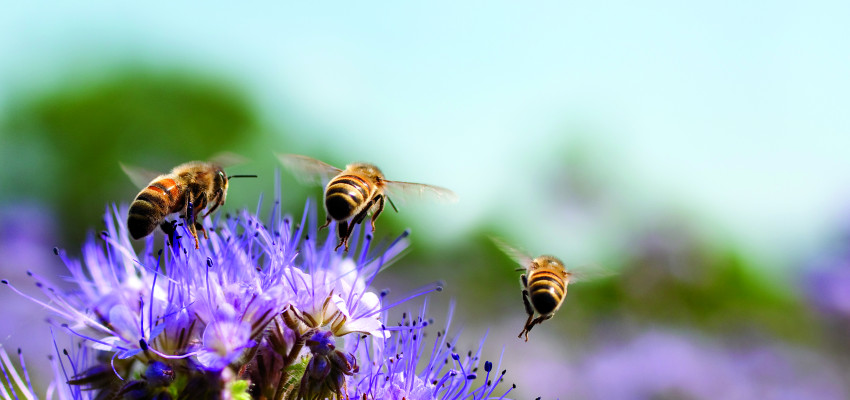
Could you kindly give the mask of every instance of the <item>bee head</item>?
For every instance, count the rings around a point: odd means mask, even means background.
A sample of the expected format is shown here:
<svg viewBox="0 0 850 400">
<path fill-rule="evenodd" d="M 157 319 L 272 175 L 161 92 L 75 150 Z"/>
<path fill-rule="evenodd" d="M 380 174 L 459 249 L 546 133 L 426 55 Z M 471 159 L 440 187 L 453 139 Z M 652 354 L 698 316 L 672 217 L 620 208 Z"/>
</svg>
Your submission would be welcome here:
<svg viewBox="0 0 850 400">
<path fill-rule="evenodd" d="M 222 197 L 222 201 L 224 201 L 224 195 L 225 197 L 227 192 L 228 186 L 228 178 L 224 171 L 221 167 L 216 166 L 215 169 L 214 183 L 214 187 L 220 188 L 223 192 Z"/>
<path fill-rule="evenodd" d="M 350 169 L 369 178 L 375 182 L 379 184 L 385 179 L 383 174 L 381 170 L 376 166 L 372 164 L 366 163 L 355 163 L 347 166 L 347 169 Z"/>
<path fill-rule="evenodd" d="M 565 270 L 563 262 L 559 259 L 553 256 L 547 255 L 542 255 L 542 256 L 535 258 L 532 263 L 532 269 L 542 268 L 556 270 Z"/>
</svg>

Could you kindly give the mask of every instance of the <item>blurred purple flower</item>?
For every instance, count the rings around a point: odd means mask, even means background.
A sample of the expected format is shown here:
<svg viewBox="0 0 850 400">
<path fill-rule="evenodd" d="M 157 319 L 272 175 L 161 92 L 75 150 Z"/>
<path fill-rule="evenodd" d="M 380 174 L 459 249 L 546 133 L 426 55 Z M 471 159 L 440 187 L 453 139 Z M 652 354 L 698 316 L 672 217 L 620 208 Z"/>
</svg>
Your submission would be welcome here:
<svg viewBox="0 0 850 400">
<path fill-rule="evenodd" d="M 5 204 L 0 207 L 0 278 L 19 281 L 28 279 L 27 271 L 45 275 L 54 275 L 65 269 L 50 250 L 56 241 L 57 221 L 51 210 L 33 201 L 22 204 Z M 21 348 L 25 351 L 40 348 L 51 341 L 50 331 L 43 322 L 51 313 L 37 304 L 30 302 L 21 302 L 19 296 L 8 290 L 0 290 L 0 303 L 5 305 L 2 316 L 4 320 L 9 322 L 0 323 L 0 337 L 7 348 Z M 47 360 L 39 357 L 30 361 L 30 369 L 36 371 L 49 370 L 50 366 Z M 33 377 L 35 386 L 44 386 L 48 385 L 45 374 L 34 373 Z M 39 291 L 36 287 L 29 286 L 24 289 L 30 294 Z"/>
<path fill-rule="evenodd" d="M 736 349 L 724 347 L 690 335 L 661 331 L 650 331 L 623 343 L 609 345 L 591 354 L 582 362 L 575 366 L 573 382 L 579 386 L 572 389 L 583 398 L 596 399 L 635 399 L 658 398 L 719 399 L 844 399 L 847 395 L 836 370 L 814 355 L 784 347 L 763 345 L 753 348 Z"/>
<path fill-rule="evenodd" d="M 846 251 L 841 251 L 834 254 L 827 254 L 812 262 L 811 267 L 807 268 L 803 281 L 805 292 L 811 303 L 821 311 L 828 314 L 850 320 L 850 254 Z"/>
</svg>

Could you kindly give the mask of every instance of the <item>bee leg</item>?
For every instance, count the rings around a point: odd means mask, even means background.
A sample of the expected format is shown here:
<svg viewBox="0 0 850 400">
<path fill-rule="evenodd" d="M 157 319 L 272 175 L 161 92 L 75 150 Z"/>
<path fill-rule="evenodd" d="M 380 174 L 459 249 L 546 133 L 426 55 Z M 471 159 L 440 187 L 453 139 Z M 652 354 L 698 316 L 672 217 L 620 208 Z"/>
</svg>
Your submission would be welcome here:
<svg viewBox="0 0 850 400">
<path fill-rule="evenodd" d="M 525 335 L 525 340 L 527 343 L 528 339 L 528 333 L 529 329 L 527 327 L 527 323 L 526 325 L 518 336 L 518 338 L 523 338 L 523 335 Z"/>
<path fill-rule="evenodd" d="M 199 241 L 197 233 L 197 229 L 199 228 L 203 234 L 204 238 L 208 240 L 208 237 L 205 229 L 201 223 L 197 221 L 198 214 L 207 206 L 207 197 L 205 192 L 203 192 L 195 199 L 193 212 L 187 212 L 187 216 L 192 219 L 186 222 L 189 226 L 195 240 L 196 249 L 199 249 Z"/>
<path fill-rule="evenodd" d="M 530 302 L 528 298 L 528 293 L 527 289 L 522 291 L 523 295 L 523 300 L 526 312 L 529 317 L 533 316 L 534 312 L 534 311 Z"/>
<path fill-rule="evenodd" d="M 213 212 L 220 206 L 224 204 L 222 200 L 223 195 L 223 191 L 224 190 L 220 189 L 216 192 L 215 196 L 212 201 L 212 205 L 210 209 L 201 217 L 204 218 L 211 214 Z"/>
<path fill-rule="evenodd" d="M 188 193 L 186 197 L 186 212 L 184 217 L 185 225 L 192 235 L 195 242 L 195 248 L 199 250 L 199 241 L 196 228 L 197 225 L 196 220 L 197 215 L 206 203 L 205 195 L 200 196 L 196 201 L 192 202 L 192 193 Z"/>
<path fill-rule="evenodd" d="M 528 341 L 528 333 L 533 325 L 534 310 L 529 300 L 529 296 L 528 291 L 524 289 L 522 292 L 523 300 L 526 312 L 528 314 L 528 318 L 521 333 L 518 336 L 518 338 L 522 338 L 523 334 L 525 334 L 525 341 Z M 522 276 L 525 285 L 525 275 Z"/>
<path fill-rule="evenodd" d="M 202 210 L 207 206 L 208 200 L 205 192 L 202 192 L 199 196 L 195 198 L 194 204 L 195 204 L 193 213 L 192 214 L 192 222 L 195 223 L 199 214 L 201 214 Z"/>
<path fill-rule="evenodd" d="M 197 224 L 189 222 L 189 218 L 187 218 L 187 222 L 186 224 L 188 229 L 192 235 L 194 239 L 195 243 L 195 248 L 199 250 L 199 240 L 197 234 L 196 226 Z"/>
<path fill-rule="evenodd" d="M 189 231 L 192 235 L 195 241 L 195 246 L 198 250 L 199 245 L 196 231 L 194 221 L 195 208 L 191 199 L 192 195 L 191 193 L 187 193 L 186 197 L 185 214 L 181 216 L 184 220 L 184 224 Z"/>
<path fill-rule="evenodd" d="M 554 314 L 549 314 L 547 315 L 543 315 L 537 318 L 530 322 L 530 324 L 527 323 L 527 324 L 523 331 L 525 334 L 526 341 L 528 341 L 528 334 L 533 327 L 534 326 L 541 323 L 546 320 L 550 319 L 553 315 Z"/>
<path fill-rule="evenodd" d="M 207 232 L 204 227 L 200 222 L 195 222 L 195 227 L 196 231 L 200 231 L 203 235 L 206 241 L 208 238 Z"/>
<path fill-rule="evenodd" d="M 384 196 L 380 195 L 376 197 L 375 202 L 377 202 L 378 206 L 377 210 L 376 210 L 371 219 L 371 222 L 372 232 L 374 232 L 376 228 L 375 227 L 375 222 L 378 216 L 380 215 L 384 208 L 384 203 L 385 201 Z"/>
<path fill-rule="evenodd" d="M 326 221 L 324 225 L 320 226 L 318 230 L 320 231 L 323 229 L 328 227 L 332 220 L 329 215 L 327 218 L 326 216 Z"/>
<path fill-rule="evenodd" d="M 353 218 L 351 220 L 349 230 L 349 235 L 353 229 L 354 225 L 359 224 L 362 222 L 368 213 L 369 209 L 371 208 L 374 203 L 369 203 L 362 211 Z"/>
<path fill-rule="evenodd" d="M 338 230 L 338 235 L 340 239 L 339 244 L 335 247 L 334 251 L 338 250 L 341 246 L 345 245 L 345 250 L 348 251 L 348 245 L 349 225 L 347 221 L 339 221 L 337 226 Z"/>
</svg>

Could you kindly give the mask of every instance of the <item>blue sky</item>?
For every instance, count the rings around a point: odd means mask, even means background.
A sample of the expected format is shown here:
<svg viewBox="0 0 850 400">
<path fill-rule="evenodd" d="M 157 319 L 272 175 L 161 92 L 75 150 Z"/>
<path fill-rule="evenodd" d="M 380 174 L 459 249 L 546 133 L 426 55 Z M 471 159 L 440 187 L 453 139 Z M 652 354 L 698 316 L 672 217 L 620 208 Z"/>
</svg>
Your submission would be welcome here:
<svg viewBox="0 0 850 400">
<path fill-rule="evenodd" d="M 456 190 L 462 199 L 455 208 L 423 207 L 450 216 L 448 223 L 427 218 L 421 223 L 447 235 L 496 211 L 543 248 L 590 249 L 624 222 L 610 213 L 583 226 L 550 218 L 554 206 L 540 201 L 537 189 L 548 184 L 545 171 L 563 159 L 565 148 L 577 144 L 590 148 L 590 163 L 620 189 L 613 207 L 632 207 L 648 215 L 671 208 L 692 215 L 719 236 L 727 235 L 768 258 L 804 250 L 828 233 L 850 205 L 850 112 L 850 3 L 844 2 L 539 2 L 534 4 L 511 2 L 368 2 L 310 5 L 198 3 L 148 2 L 134 4 L 100 1 L 4 4 L 0 10 L 0 85 L 10 88 L 36 87 L 105 61 L 134 58 L 156 65 L 200 65 L 245 83 L 271 123 L 294 123 L 306 134 L 295 142 L 297 152 L 321 145 L 338 154 L 379 163 L 391 178 L 441 184 Z M 488 173 L 506 177 L 500 186 L 480 177 Z M 0 106 L 6 102 L 5 90 L 0 92 Z"/>
</svg>

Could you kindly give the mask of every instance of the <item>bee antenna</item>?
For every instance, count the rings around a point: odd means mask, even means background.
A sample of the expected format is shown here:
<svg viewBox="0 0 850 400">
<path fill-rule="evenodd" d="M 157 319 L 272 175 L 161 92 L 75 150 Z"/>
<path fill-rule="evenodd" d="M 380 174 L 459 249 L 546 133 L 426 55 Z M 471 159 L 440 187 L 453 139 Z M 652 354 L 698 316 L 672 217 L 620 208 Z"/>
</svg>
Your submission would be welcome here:
<svg viewBox="0 0 850 400">
<path fill-rule="evenodd" d="M 256 178 L 259 176 L 255 175 L 232 175 L 227 177 L 228 181 L 229 180 L 233 178 Z"/>
<path fill-rule="evenodd" d="M 518 268 L 516 269 L 514 270 L 516 271 L 526 271 L 526 268 Z"/>
<path fill-rule="evenodd" d="M 396 213 L 398 213 L 398 211 L 392 200 L 388 195 L 387 197 L 386 197 L 388 201 Z"/>
</svg>

